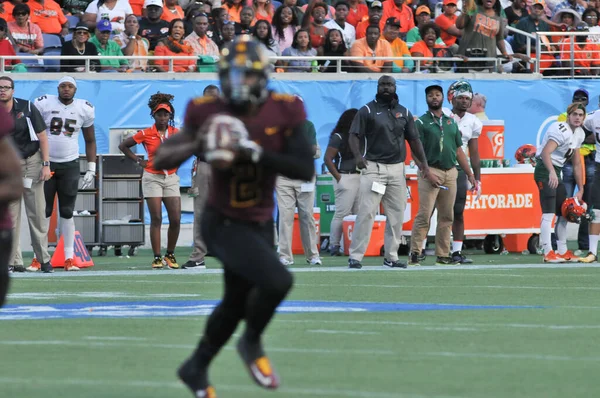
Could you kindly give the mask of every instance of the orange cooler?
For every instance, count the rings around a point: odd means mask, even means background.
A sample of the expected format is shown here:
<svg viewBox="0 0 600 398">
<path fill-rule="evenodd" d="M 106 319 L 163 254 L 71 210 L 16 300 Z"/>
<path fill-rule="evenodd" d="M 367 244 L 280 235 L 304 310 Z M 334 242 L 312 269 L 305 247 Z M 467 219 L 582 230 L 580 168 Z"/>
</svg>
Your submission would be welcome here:
<svg viewBox="0 0 600 398">
<path fill-rule="evenodd" d="M 481 159 L 504 160 L 504 120 L 489 120 L 487 121 L 482 121 L 483 125 L 481 134 L 478 140 L 479 154 Z"/>
<path fill-rule="evenodd" d="M 380 256 L 382 248 L 384 247 L 384 236 L 386 225 L 386 217 L 382 215 L 377 215 L 374 220 L 370 240 L 364 256 Z M 345 255 L 349 255 L 349 250 L 352 240 L 352 235 L 354 228 L 356 217 L 356 215 L 350 215 L 343 218 L 343 243 Z"/>
<path fill-rule="evenodd" d="M 304 254 L 301 237 L 300 230 L 300 226 L 298 216 L 298 210 L 296 207 L 294 218 L 292 242 L 292 253 L 296 255 Z M 315 221 L 316 226 L 317 242 L 317 252 L 319 252 L 320 246 L 320 207 L 313 207 L 313 214 Z"/>
</svg>

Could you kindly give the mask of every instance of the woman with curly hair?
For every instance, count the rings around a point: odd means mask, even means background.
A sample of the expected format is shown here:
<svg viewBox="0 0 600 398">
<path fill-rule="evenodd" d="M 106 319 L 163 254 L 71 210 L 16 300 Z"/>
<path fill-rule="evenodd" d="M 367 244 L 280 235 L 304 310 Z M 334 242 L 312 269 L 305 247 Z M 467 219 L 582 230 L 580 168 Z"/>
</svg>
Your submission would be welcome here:
<svg viewBox="0 0 600 398">
<path fill-rule="evenodd" d="M 355 160 L 348 141 L 350 127 L 358 111 L 355 107 L 343 112 L 331 134 L 324 158 L 324 163 L 334 179 L 335 201 L 335 212 L 331 222 L 329 251 L 332 256 L 336 256 L 340 255 L 340 242 L 342 234 L 343 224 L 343 218 L 349 215 L 357 213 L 360 200 L 360 173 L 357 169 Z"/>
<path fill-rule="evenodd" d="M 197 63 L 196 59 L 176 59 L 179 57 L 194 55 L 192 47 L 184 43 L 185 28 L 183 19 L 175 18 L 169 24 L 168 36 L 157 43 L 154 53 L 155 56 L 169 56 L 173 57 L 173 72 L 192 72 L 196 70 Z M 154 67 L 159 71 L 165 72 L 169 71 L 169 59 L 154 60 Z"/>
<path fill-rule="evenodd" d="M 290 6 L 283 5 L 276 10 L 272 22 L 272 31 L 273 37 L 278 43 L 280 51 L 283 51 L 292 45 L 294 34 L 299 28 L 300 22 L 296 14 Z"/>
<path fill-rule="evenodd" d="M 158 170 L 153 167 L 153 160 L 156 152 L 163 141 L 179 131 L 174 126 L 175 109 L 172 103 L 174 96 L 170 94 L 158 93 L 151 96 L 148 105 L 151 111 L 150 115 L 156 121 L 152 127 L 139 131 L 133 136 L 126 139 L 119 145 L 119 149 L 129 158 L 144 168 L 142 179 L 142 189 L 151 216 L 150 233 L 150 238 L 154 256 L 152 268 L 159 269 L 166 265 L 172 269 L 179 269 L 174 253 L 180 230 L 181 209 L 180 188 L 179 178 L 176 173 L 178 169 L 164 170 Z M 168 215 L 169 223 L 167 245 L 167 250 L 165 256 L 161 257 L 161 242 L 162 208 L 161 202 L 165 205 Z M 139 159 L 129 148 L 142 143 L 148 155 L 148 160 Z"/>
</svg>

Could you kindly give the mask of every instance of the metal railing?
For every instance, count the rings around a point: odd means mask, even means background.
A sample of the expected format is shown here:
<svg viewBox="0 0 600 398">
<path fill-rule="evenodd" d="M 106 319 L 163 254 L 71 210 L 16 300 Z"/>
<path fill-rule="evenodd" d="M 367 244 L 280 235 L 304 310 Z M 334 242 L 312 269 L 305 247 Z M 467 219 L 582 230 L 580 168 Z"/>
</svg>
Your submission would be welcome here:
<svg viewBox="0 0 600 398">
<path fill-rule="evenodd" d="M 536 71 L 538 74 L 541 63 L 541 55 L 549 55 L 554 58 L 558 55 L 558 59 L 553 60 L 554 65 L 544 69 L 551 72 L 557 72 L 555 75 L 545 76 L 551 78 L 563 78 L 567 77 L 574 78 L 584 78 L 597 77 L 600 73 L 600 67 L 594 67 L 586 68 L 581 66 L 577 66 L 576 62 L 585 59 L 600 62 L 600 35 L 593 32 L 582 32 L 573 31 L 569 32 L 537 32 L 538 39 L 536 42 Z M 565 46 L 562 40 L 556 43 L 550 43 L 552 46 L 559 47 L 555 52 L 548 49 L 544 49 L 542 41 L 538 38 L 541 34 L 550 38 L 555 37 L 560 37 L 569 38 L 569 59 L 562 60 L 562 51 L 561 47 Z M 586 42 L 580 44 L 584 45 L 587 43 L 598 45 L 598 50 L 591 52 L 587 50 L 575 50 L 576 41 L 575 37 L 580 37 L 586 35 Z M 590 74 L 582 72 L 578 75 L 577 70 L 589 70 Z M 581 54 L 586 54 L 586 56 L 581 57 L 577 57 Z"/>
<path fill-rule="evenodd" d="M 494 72 L 502 72 L 501 68 L 504 58 L 489 57 L 471 58 L 466 61 L 460 57 L 366 57 L 344 56 L 314 56 L 304 57 L 282 56 L 269 57 L 272 62 L 300 60 L 312 62 L 313 60 L 320 61 L 329 61 L 336 66 L 336 73 L 342 73 L 344 68 L 352 71 L 354 65 L 346 65 L 350 61 L 403 61 L 412 60 L 415 64 L 415 72 L 420 73 L 429 68 L 427 63 L 431 63 L 435 65 L 442 63 L 447 63 L 451 68 L 462 69 L 466 72 L 469 67 L 469 62 L 482 62 L 491 64 L 487 68 Z M 26 58 L 30 60 L 34 59 L 41 60 L 73 60 L 84 61 L 84 72 L 88 73 L 93 72 L 91 61 L 110 60 L 149 60 L 149 67 L 153 66 L 150 62 L 158 60 L 168 60 L 168 69 L 165 73 L 174 73 L 175 62 L 182 60 L 198 60 L 198 56 L 182 56 L 178 57 L 166 56 L 93 56 L 84 55 L 80 56 L 42 55 L 31 56 L 30 55 L 3 56 L 0 56 L 0 73 L 6 72 L 5 64 L 5 60 L 22 60 Z M 60 69 L 60 65 L 53 65 L 53 67 Z M 30 63 L 25 63 L 25 66 L 29 65 L 38 66 Z M 41 67 L 51 67 L 46 65 L 38 65 Z"/>
</svg>

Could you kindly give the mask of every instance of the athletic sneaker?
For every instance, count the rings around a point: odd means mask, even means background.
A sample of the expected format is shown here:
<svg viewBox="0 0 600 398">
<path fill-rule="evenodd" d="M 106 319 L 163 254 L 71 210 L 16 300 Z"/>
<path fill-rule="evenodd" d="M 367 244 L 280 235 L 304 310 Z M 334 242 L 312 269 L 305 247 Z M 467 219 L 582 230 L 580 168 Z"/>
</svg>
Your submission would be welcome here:
<svg viewBox="0 0 600 398">
<path fill-rule="evenodd" d="M 357 260 L 353 259 L 348 259 L 348 268 L 353 269 L 360 269 L 362 268 L 362 264 Z"/>
<path fill-rule="evenodd" d="M 237 347 L 238 352 L 247 368 L 253 380 L 260 386 L 267 389 L 276 389 L 279 385 L 279 379 L 270 361 L 264 353 L 260 343 L 252 344 L 250 343 L 242 336 L 238 342 Z"/>
<path fill-rule="evenodd" d="M 563 259 L 563 262 L 577 262 L 579 261 L 579 257 L 574 254 L 571 250 L 568 250 L 563 254 L 562 255 L 558 253 L 556 254 L 557 256 L 558 257 Z"/>
<path fill-rule="evenodd" d="M 436 265 L 456 265 L 453 262 L 452 258 L 448 256 L 438 256 L 436 260 Z"/>
<path fill-rule="evenodd" d="M 584 257 L 579 258 L 579 262 L 584 263 L 592 263 L 597 261 L 597 256 L 594 254 L 590 252 L 588 252 L 588 254 Z"/>
<path fill-rule="evenodd" d="M 40 271 L 41 267 L 41 265 L 37 259 L 35 258 L 34 257 L 29 267 L 28 267 L 25 269 L 29 272 L 35 272 Z"/>
<path fill-rule="evenodd" d="M 155 269 L 161 269 L 164 267 L 164 263 L 162 258 L 158 257 L 155 257 L 152 263 L 152 268 Z"/>
<path fill-rule="evenodd" d="M 180 267 L 177 262 L 175 257 L 173 253 L 166 253 L 164 257 L 164 261 L 166 264 L 170 269 L 179 269 Z"/>
<path fill-rule="evenodd" d="M 71 258 L 69 258 L 65 260 L 64 266 L 64 270 L 67 271 L 79 271 L 80 269 L 80 268 L 76 266 Z"/>
<path fill-rule="evenodd" d="M 280 262 L 285 266 L 290 266 L 294 264 L 293 260 L 289 260 L 285 258 L 281 257 L 279 258 Z"/>
<path fill-rule="evenodd" d="M 307 258 L 307 263 L 308 263 L 312 266 L 318 265 L 322 265 L 322 259 L 321 261 L 320 257 L 315 257 L 309 260 Z"/>
<path fill-rule="evenodd" d="M 411 253 L 409 256 L 408 266 L 420 266 L 420 258 L 419 254 L 415 253 Z"/>
<path fill-rule="evenodd" d="M 471 264 L 474 262 L 470 259 L 469 259 L 465 256 L 459 251 L 452 253 L 452 261 L 456 264 Z"/>
<path fill-rule="evenodd" d="M 329 252 L 331 256 L 341 256 L 342 254 L 340 250 L 341 249 L 339 245 L 334 245 L 336 246 L 332 246 L 329 248 Z"/>
<path fill-rule="evenodd" d="M 544 255 L 543 260 L 544 263 L 560 263 L 564 262 L 564 259 L 563 258 L 558 256 L 556 252 L 553 250 L 548 253 L 549 254 Z"/>
<path fill-rule="evenodd" d="M 195 398 L 217 398 L 215 389 L 210 384 L 207 379 L 206 369 L 198 368 L 193 362 L 191 357 L 180 366 L 177 372 L 179 378 L 191 391 Z"/>
<path fill-rule="evenodd" d="M 26 271 L 25 267 L 22 265 L 15 265 L 13 266 L 9 266 L 9 272 L 16 272 L 21 273 Z"/>
<path fill-rule="evenodd" d="M 407 266 L 405 263 L 398 260 L 394 261 L 384 259 L 383 264 L 384 267 L 391 268 L 407 268 Z"/>
<path fill-rule="evenodd" d="M 425 261 L 426 257 L 426 253 L 425 249 L 422 249 L 420 254 L 417 255 L 418 262 L 422 262 Z"/>
<path fill-rule="evenodd" d="M 182 265 L 182 269 L 193 268 L 202 269 L 206 269 L 205 261 L 204 260 L 199 262 L 191 260 L 188 261 Z"/>
<path fill-rule="evenodd" d="M 50 262 L 45 262 L 47 263 L 41 264 L 41 271 L 44 273 L 53 273 L 54 271 L 53 267 Z"/>
</svg>

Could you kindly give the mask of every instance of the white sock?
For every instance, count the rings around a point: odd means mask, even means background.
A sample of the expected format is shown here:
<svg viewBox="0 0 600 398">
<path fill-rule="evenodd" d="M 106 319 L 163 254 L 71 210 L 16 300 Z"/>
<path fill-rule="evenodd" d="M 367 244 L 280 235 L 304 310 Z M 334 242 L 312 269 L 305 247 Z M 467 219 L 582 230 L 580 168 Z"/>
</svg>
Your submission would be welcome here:
<svg viewBox="0 0 600 398">
<path fill-rule="evenodd" d="M 540 243 L 542 248 L 545 255 L 549 254 L 552 250 L 551 238 L 552 226 L 552 221 L 555 216 L 551 213 L 544 213 L 541 220 Z"/>
<path fill-rule="evenodd" d="M 74 222 L 73 218 L 65 219 L 61 217 L 60 219 L 61 233 L 63 237 L 64 245 L 64 251 L 65 259 L 73 259 L 74 249 L 74 237 L 75 229 Z"/>
<path fill-rule="evenodd" d="M 598 242 L 600 238 L 600 235 L 591 235 L 590 233 L 589 238 L 589 252 L 595 255 L 597 255 L 597 250 Z"/>
<path fill-rule="evenodd" d="M 425 250 L 427 245 L 427 239 L 424 239 L 422 245 L 422 249 Z"/>
<path fill-rule="evenodd" d="M 558 217 L 555 227 L 555 231 L 557 239 L 557 250 L 560 255 L 564 254 L 567 250 L 567 220 L 563 217 Z"/>
<path fill-rule="evenodd" d="M 453 241 L 452 244 L 452 252 L 461 252 L 462 250 L 463 242 L 461 241 Z"/>
</svg>

